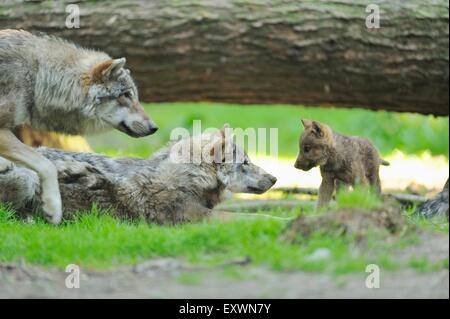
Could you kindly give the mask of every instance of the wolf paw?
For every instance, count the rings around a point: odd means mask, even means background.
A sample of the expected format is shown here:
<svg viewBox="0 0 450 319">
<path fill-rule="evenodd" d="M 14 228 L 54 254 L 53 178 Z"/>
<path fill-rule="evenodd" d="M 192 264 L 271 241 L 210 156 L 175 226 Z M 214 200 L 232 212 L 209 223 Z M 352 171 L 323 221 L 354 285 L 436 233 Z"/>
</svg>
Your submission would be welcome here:
<svg viewBox="0 0 450 319">
<path fill-rule="evenodd" d="M 0 157 L 0 174 L 5 173 L 6 173 L 13 168 L 13 163 L 7 160 Z"/>
<path fill-rule="evenodd" d="M 54 224 L 56 225 L 60 223 L 62 219 L 62 205 L 60 196 L 58 195 L 49 196 L 47 197 L 43 197 L 43 207 L 44 215 L 46 219 L 49 223 Z"/>
</svg>

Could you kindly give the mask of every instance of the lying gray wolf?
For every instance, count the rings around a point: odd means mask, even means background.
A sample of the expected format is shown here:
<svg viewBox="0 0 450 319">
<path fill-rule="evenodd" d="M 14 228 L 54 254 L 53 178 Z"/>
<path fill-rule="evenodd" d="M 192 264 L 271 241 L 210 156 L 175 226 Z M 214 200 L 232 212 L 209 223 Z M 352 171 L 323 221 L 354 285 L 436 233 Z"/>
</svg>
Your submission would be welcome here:
<svg viewBox="0 0 450 319">
<path fill-rule="evenodd" d="M 46 157 L 23 144 L 13 135 L 12 130 L 24 124 L 40 130 L 71 134 L 85 134 L 115 128 L 133 137 L 139 137 L 152 134 L 158 129 L 139 103 L 137 90 L 128 70 L 124 69 L 125 59 L 113 59 L 104 53 L 80 48 L 63 40 L 43 35 L 37 36 L 25 31 L 17 30 L 0 30 L 0 156 L 36 172 L 39 177 L 42 188 L 42 209 L 49 222 L 56 224 L 61 221 L 61 199 L 58 185 L 56 168 Z M 2 159 L 3 167 L 7 165 Z"/>
<path fill-rule="evenodd" d="M 445 217 L 449 218 L 449 181 L 448 179 L 442 191 L 433 198 L 418 206 L 415 212 L 415 214 L 423 216 L 428 218 L 435 217 Z"/>
<path fill-rule="evenodd" d="M 202 134 L 200 140 L 194 137 L 183 139 L 166 147 L 148 159 L 124 158 L 114 159 L 99 155 L 87 153 L 74 153 L 44 148 L 37 149 L 40 154 L 51 161 L 57 167 L 64 209 L 64 218 L 70 218 L 75 211 L 89 210 L 94 202 L 102 209 L 112 208 L 111 212 L 114 216 L 130 219 L 143 219 L 151 223 L 167 223 L 171 224 L 199 220 L 210 217 L 212 209 L 229 193 L 264 193 L 275 184 L 276 178 L 252 163 L 243 150 L 232 142 L 232 137 L 224 136 L 224 128 L 219 132 L 208 134 Z M 0 173 L 0 201 L 9 202 L 20 213 L 38 211 L 43 207 L 39 194 L 39 179 L 33 171 L 23 168 L 10 166 Z M 202 152 L 214 156 L 214 161 L 203 161 L 199 162 L 173 160 L 172 155 L 178 150 L 188 147 L 187 159 L 194 153 Z"/>
<path fill-rule="evenodd" d="M 365 138 L 354 136 L 345 136 L 333 131 L 328 125 L 319 122 L 304 119 L 302 122 L 304 130 L 300 138 L 299 145 L 300 151 L 295 164 L 295 168 L 307 171 L 317 166 L 320 166 L 322 181 L 319 190 L 318 208 L 322 207 L 330 201 L 336 187 L 347 186 L 355 186 L 358 182 L 362 185 L 369 185 L 375 189 L 378 193 L 381 193 L 381 187 L 379 175 L 379 165 L 389 165 L 389 163 L 381 159 L 378 152 L 371 142 Z"/>
</svg>

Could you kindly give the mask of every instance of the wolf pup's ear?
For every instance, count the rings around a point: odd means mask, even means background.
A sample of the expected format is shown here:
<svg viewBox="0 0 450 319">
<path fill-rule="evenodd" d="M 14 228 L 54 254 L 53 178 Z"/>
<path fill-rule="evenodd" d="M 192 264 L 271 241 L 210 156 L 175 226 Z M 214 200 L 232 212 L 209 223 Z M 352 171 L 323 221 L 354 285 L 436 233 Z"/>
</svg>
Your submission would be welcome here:
<svg viewBox="0 0 450 319">
<path fill-rule="evenodd" d="M 108 60 L 98 64 L 94 66 L 91 72 L 91 77 L 93 82 L 96 83 L 100 83 L 105 81 L 111 78 L 113 75 L 117 74 L 119 70 L 121 70 L 124 66 L 126 62 L 126 58 L 119 58 L 121 59 Z"/>
<path fill-rule="evenodd" d="M 324 133 L 322 127 L 322 126 L 319 122 L 313 121 L 312 121 L 312 131 L 316 136 L 320 138 L 324 137 Z"/>
<path fill-rule="evenodd" d="M 312 121 L 307 119 L 301 119 L 301 122 L 303 126 L 305 129 L 311 127 L 312 125 Z"/>
</svg>

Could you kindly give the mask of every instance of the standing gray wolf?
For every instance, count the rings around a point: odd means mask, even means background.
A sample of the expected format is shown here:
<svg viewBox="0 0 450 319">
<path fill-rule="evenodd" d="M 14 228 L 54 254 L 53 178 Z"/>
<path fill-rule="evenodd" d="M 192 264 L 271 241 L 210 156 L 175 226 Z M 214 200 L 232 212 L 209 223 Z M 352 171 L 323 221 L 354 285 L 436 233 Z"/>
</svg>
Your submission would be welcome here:
<svg viewBox="0 0 450 319">
<path fill-rule="evenodd" d="M 24 124 L 40 130 L 71 134 L 85 134 L 115 128 L 133 137 L 139 137 L 152 134 L 158 129 L 139 104 L 137 90 L 128 70 L 124 69 L 125 59 L 113 59 L 104 53 L 80 48 L 66 41 L 45 35 L 37 36 L 23 30 L 0 30 L 0 156 L 34 171 L 38 174 L 42 188 L 42 208 L 49 222 L 56 224 L 60 222 L 62 213 L 60 192 L 58 185 L 56 168 L 47 158 L 22 143 L 13 135 L 12 130 Z"/>
<path fill-rule="evenodd" d="M 370 141 L 365 138 L 354 136 L 350 137 L 342 135 L 333 131 L 328 125 L 319 122 L 304 119 L 302 122 L 304 130 L 300 138 L 299 146 L 300 150 L 298 157 L 295 164 L 295 168 L 307 171 L 314 167 L 319 166 L 322 178 L 319 193 L 318 208 L 322 207 L 330 201 L 336 187 L 348 185 L 355 186 L 355 184 L 370 185 L 380 194 L 381 188 L 379 174 L 379 165 L 389 165 L 389 163 L 380 159 L 379 153 Z"/>
<path fill-rule="evenodd" d="M 75 212 L 89 211 L 95 202 L 101 210 L 112 208 L 111 213 L 115 216 L 128 219 L 143 219 L 150 223 L 164 223 L 173 224 L 204 219 L 211 216 L 212 208 L 222 201 L 228 193 L 246 193 L 261 194 L 271 188 L 277 179 L 252 163 L 243 149 L 232 142 L 232 137 L 224 135 L 222 131 L 208 134 L 202 134 L 200 139 L 193 137 L 183 139 L 164 148 L 148 159 L 124 158 L 114 159 L 90 153 L 75 153 L 39 147 L 38 152 L 53 163 L 57 167 L 64 208 L 64 217 L 69 218 Z M 39 180 L 36 174 L 29 169 L 12 166 L 5 167 L 0 173 L 0 189 L 7 190 L 0 193 L 0 201 L 9 202 L 19 213 L 38 211 L 42 205 L 39 193 Z M 204 161 L 198 162 L 173 160 L 172 155 L 180 149 L 188 149 L 186 157 L 190 157 L 195 153 L 202 152 L 214 156 L 214 161 Z M 221 153 L 216 150 L 226 150 Z"/>
</svg>

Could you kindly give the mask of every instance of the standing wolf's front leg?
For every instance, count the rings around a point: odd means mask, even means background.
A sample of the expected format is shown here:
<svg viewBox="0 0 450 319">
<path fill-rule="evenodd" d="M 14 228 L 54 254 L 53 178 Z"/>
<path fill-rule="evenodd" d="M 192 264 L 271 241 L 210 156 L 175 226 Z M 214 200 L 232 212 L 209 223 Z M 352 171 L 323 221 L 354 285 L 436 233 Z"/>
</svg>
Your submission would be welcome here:
<svg viewBox="0 0 450 319">
<path fill-rule="evenodd" d="M 50 223 L 59 224 L 62 216 L 62 207 L 57 175 L 57 171 L 55 167 L 48 159 L 36 152 L 31 148 L 22 143 L 14 136 L 12 132 L 8 130 L 0 129 L 0 155 L 14 163 L 22 165 L 34 171 L 38 174 L 41 183 L 42 193 L 43 209 L 47 219 Z"/>
<path fill-rule="evenodd" d="M 0 173 L 2 173 L 9 170 L 12 166 L 12 163 L 4 158 L 0 157 Z"/>
<path fill-rule="evenodd" d="M 318 200 L 317 209 L 319 209 L 326 205 L 331 201 L 332 197 L 335 187 L 335 182 L 334 177 L 328 174 L 322 174 L 322 181 L 319 190 L 319 196 Z"/>
</svg>

